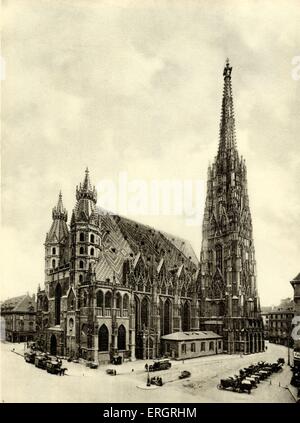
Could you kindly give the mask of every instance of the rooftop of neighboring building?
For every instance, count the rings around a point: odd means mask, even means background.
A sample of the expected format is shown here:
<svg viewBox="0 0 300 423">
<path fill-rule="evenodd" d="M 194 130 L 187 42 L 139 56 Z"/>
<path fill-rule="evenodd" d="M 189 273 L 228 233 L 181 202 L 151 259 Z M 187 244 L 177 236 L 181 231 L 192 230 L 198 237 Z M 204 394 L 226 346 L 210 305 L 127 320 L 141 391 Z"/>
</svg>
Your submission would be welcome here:
<svg viewBox="0 0 300 423">
<path fill-rule="evenodd" d="M 35 298 L 34 294 L 32 297 L 28 294 L 27 294 L 19 296 L 10 298 L 2 302 L 1 307 L 1 313 L 3 314 L 8 312 L 13 313 L 31 313 L 36 311 L 36 305 Z"/>
<path fill-rule="evenodd" d="M 214 332 L 212 331 L 190 331 L 186 332 L 177 332 L 162 336 L 161 339 L 165 340 L 174 341 L 183 341 L 202 340 L 221 339 L 222 337 Z"/>
</svg>

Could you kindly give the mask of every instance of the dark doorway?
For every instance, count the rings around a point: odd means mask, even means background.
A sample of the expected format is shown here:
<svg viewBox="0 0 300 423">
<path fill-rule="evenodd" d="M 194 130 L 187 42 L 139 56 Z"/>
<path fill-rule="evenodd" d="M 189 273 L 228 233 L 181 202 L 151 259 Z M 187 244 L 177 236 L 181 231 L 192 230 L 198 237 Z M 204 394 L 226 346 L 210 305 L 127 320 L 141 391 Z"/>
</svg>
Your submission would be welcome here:
<svg viewBox="0 0 300 423">
<path fill-rule="evenodd" d="M 50 341 L 50 354 L 55 356 L 57 353 L 57 343 L 56 336 L 52 334 Z"/>
<path fill-rule="evenodd" d="M 58 325 L 60 324 L 61 304 L 61 300 L 62 292 L 61 285 L 58 283 L 55 290 L 55 324 Z"/>
<path fill-rule="evenodd" d="M 105 352 L 109 350 L 109 334 L 107 326 L 104 324 L 100 327 L 98 337 L 98 350 L 101 352 Z"/>
<path fill-rule="evenodd" d="M 125 325 L 120 325 L 118 329 L 118 350 L 126 350 L 126 330 L 124 326 Z"/>
</svg>

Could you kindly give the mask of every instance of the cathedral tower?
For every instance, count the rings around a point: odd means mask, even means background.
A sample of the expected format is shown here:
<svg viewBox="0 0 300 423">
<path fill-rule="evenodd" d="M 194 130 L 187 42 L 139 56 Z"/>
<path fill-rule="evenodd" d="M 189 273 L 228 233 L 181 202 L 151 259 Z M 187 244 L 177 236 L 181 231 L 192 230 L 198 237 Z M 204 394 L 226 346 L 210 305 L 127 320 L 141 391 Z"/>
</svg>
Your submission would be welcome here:
<svg viewBox="0 0 300 423">
<path fill-rule="evenodd" d="M 69 259 L 69 232 L 67 224 L 67 212 L 63 205 L 61 192 L 60 192 L 57 204 L 52 211 L 52 219 L 53 219 L 51 227 L 49 231 L 46 235 L 45 246 L 45 266 L 46 282 L 50 281 L 49 280 L 49 274 L 59 267 L 68 263 Z"/>
<path fill-rule="evenodd" d="M 86 169 L 83 183 L 76 187 L 76 198 L 77 202 L 73 211 L 70 224 L 71 234 L 71 282 L 76 287 L 81 283 L 85 282 L 88 274 L 99 258 L 100 238 L 99 215 L 96 210 L 97 196 L 95 187 L 92 187 L 89 176 L 89 171 Z"/>
<path fill-rule="evenodd" d="M 263 329 L 258 295 L 256 285 L 256 268 L 255 255 L 252 232 L 252 225 L 247 188 L 247 173 L 245 161 L 239 154 L 236 147 L 235 126 L 231 80 L 232 68 L 227 60 L 223 73 L 224 81 L 218 153 L 212 165 L 208 169 L 207 191 L 202 232 L 202 244 L 200 260 L 201 278 L 201 328 L 215 331 L 224 337 L 224 348 L 229 353 L 250 353 L 264 350 Z"/>
</svg>

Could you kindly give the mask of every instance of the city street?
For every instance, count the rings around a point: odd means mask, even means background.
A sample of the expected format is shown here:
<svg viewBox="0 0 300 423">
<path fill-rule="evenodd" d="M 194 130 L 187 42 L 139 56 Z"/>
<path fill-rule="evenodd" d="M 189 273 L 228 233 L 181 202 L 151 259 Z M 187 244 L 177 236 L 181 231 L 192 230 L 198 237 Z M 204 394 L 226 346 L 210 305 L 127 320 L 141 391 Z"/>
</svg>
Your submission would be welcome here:
<svg viewBox="0 0 300 423">
<path fill-rule="evenodd" d="M 144 369 L 146 361 L 127 362 L 120 366 L 102 366 L 95 370 L 86 367 L 80 363 L 70 363 L 64 361 L 63 366 L 68 368 L 67 374 L 62 377 L 50 374 L 27 363 L 21 355 L 24 351 L 24 344 L 1 343 L 1 396 L 2 402 L 144 402 L 148 403 L 171 402 L 179 402 L 183 403 L 194 402 L 270 402 L 293 403 L 294 399 L 287 388 L 291 377 L 291 372 L 286 363 L 283 371 L 272 376 L 258 385 L 257 389 L 253 389 L 250 395 L 246 393 L 236 393 L 216 389 L 220 379 L 238 373 L 239 369 L 257 361 L 275 361 L 280 357 L 284 357 L 287 361 L 287 348 L 279 345 L 269 344 L 267 352 L 244 356 L 232 355 L 233 356 L 221 355 L 198 358 L 181 362 L 172 361 L 172 369 L 154 373 L 161 376 L 165 385 L 161 387 L 146 387 L 147 375 Z M 182 370 L 188 370 L 192 373 L 189 379 L 179 380 L 178 376 Z M 106 368 L 114 368 L 117 372 L 116 376 L 106 375 Z"/>
</svg>

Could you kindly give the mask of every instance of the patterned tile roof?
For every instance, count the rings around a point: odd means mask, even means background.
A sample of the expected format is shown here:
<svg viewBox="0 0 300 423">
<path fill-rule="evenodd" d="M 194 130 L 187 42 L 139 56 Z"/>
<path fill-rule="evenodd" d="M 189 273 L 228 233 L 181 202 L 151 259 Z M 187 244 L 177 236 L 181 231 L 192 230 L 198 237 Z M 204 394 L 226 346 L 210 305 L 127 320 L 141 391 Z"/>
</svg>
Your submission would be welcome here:
<svg viewBox="0 0 300 423">
<path fill-rule="evenodd" d="M 102 209 L 98 209 L 101 221 L 101 237 L 102 241 L 101 250 L 102 255 L 95 269 L 97 280 L 113 279 L 114 275 L 117 279 L 121 278 L 124 260 L 129 260 L 136 264 L 140 257 L 147 262 L 154 263 L 157 273 L 164 262 L 166 265 L 167 269 L 177 269 L 181 266 L 196 272 L 198 264 L 197 258 L 192 248 L 188 242 L 182 239 L 157 230 L 147 225 L 142 224 L 121 216 L 110 214 Z"/>
</svg>

